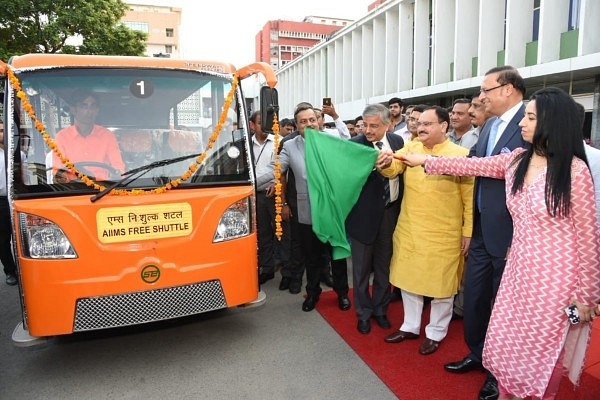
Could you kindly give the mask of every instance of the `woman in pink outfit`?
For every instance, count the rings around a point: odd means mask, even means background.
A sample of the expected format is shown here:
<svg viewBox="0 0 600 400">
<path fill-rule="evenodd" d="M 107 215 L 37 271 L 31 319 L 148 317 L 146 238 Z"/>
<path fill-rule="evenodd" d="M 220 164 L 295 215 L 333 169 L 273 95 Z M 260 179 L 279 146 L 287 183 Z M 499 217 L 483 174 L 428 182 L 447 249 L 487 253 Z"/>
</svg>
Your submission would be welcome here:
<svg viewBox="0 0 600 400">
<path fill-rule="evenodd" d="M 404 162 L 410 166 L 423 165 L 428 174 L 470 175 L 502 178 L 506 180 L 507 206 L 513 219 L 514 231 L 511 248 L 488 328 L 483 355 L 483 364 L 498 380 L 501 400 L 520 399 L 530 396 L 534 399 L 554 399 L 563 373 L 567 372 L 571 381 L 577 384 L 583 368 L 591 331 L 589 322 L 570 323 L 564 310 L 570 303 L 597 304 L 600 299 L 600 242 L 593 185 L 583 146 L 582 127 L 576 103 L 568 94 L 558 88 L 544 88 L 533 94 L 520 125 L 524 140 L 532 144 L 530 150 L 521 149 L 486 158 L 448 157 L 429 157 L 413 154 L 403 156 Z M 379 155 L 377 166 L 381 167 L 392 162 L 392 153 Z"/>
</svg>

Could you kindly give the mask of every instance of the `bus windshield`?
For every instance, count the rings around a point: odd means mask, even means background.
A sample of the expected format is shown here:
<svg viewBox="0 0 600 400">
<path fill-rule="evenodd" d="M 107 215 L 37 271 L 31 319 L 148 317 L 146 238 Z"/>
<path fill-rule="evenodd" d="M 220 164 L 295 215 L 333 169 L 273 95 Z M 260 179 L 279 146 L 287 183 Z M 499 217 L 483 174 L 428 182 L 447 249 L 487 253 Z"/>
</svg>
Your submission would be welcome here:
<svg viewBox="0 0 600 400">
<path fill-rule="evenodd" d="M 14 155 L 13 181 L 15 198 L 55 196 L 99 192 L 90 182 L 126 189 L 152 189 L 184 176 L 178 188 L 240 184 L 250 184 L 248 157 L 243 130 L 237 130 L 239 93 L 223 116 L 223 105 L 232 87 L 231 77 L 205 72 L 143 68 L 83 68 L 79 67 L 22 71 L 18 75 L 32 108 L 48 134 L 46 138 L 37 130 L 20 100 L 16 100 L 12 136 Z M 72 162 L 77 173 L 65 166 Z M 186 174 L 192 164 L 196 165 Z M 221 130 L 215 133 L 220 124 Z"/>
</svg>

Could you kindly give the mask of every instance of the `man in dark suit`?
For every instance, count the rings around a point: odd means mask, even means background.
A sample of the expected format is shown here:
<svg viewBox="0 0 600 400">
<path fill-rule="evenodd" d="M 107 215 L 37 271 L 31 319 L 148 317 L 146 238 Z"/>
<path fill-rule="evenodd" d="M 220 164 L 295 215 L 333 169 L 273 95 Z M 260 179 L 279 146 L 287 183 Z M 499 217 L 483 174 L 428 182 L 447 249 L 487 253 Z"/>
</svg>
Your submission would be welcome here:
<svg viewBox="0 0 600 400">
<path fill-rule="evenodd" d="M 399 214 L 403 190 L 402 178 L 386 179 L 377 170 L 373 169 L 364 186 L 357 202 L 351 211 L 346 221 L 346 228 L 351 241 L 353 269 L 354 302 L 358 321 L 357 329 L 360 333 L 367 334 L 371 331 L 370 318 L 373 317 L 379 326 L 385 329 L 392 327 L 386 315 L 390 295 L 389 286 L 390 261 L 392 254 L 392 237 Z M 350 139 L 355 142 L 379 149 L 390 149 L 394 152 L 403 147 L 404 142 L 401 136 L 386 132 L 391 122 L 389 109 L 379 104 L 373 104 L 366 107 L 362 115 L 365 126 L 365 132 Z M 369 280 L 371 271 L 374 271 L 372 296 L 369 291 Z"/>
<path fill-rule="evenodd" d="M 445 369 L 450 372 L 461 373 L 482 368 L 482 357 L 483 347 L 493 303 L 499 286 L 512 239 L 513 231 L 512 219 L 506 206 L 505 180 L 477 177 L 475 183 L 474 227 L 468 255 L 464 279 L 464 336 L 471 352 L 462 360 L 446 364 Z M 524 106 L 522 101 L 526 91 L 524 80 L 515 68 L 508 66 L 492 68 L 486 74 L 482 83 L 479 98 L 484 104 L 487 112 L 492 115 L 483 126 L 477 144 L 471 148 L 470 156 L 484 157 L 511 151 L 516 148 L 528 146 L 522 138 L 519 123 L 524 115 Z M 496 379 L 488 371 L 486 379 L 479 393 L 479 400 L 496 400 L 499 395 Z"/>
</svg>

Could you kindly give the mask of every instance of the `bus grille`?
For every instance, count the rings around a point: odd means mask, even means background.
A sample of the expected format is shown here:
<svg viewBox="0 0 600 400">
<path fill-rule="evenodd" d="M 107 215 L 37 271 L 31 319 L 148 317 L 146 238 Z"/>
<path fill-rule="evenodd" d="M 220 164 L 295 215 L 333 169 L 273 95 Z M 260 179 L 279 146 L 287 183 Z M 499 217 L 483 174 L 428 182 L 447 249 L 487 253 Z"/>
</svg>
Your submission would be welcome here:
<svg viewBox="0 0 600 400">
<path fill-rule="evenodd" d="M 74 332 L 94 330 L 133 325 L 192 315 L 219 309 L 226 308 L 227 304 L 219 280 L 214 280 L 190 285 L 100 297 L 84 298 L 77 301 L 74 325 Z"/>
</svg>

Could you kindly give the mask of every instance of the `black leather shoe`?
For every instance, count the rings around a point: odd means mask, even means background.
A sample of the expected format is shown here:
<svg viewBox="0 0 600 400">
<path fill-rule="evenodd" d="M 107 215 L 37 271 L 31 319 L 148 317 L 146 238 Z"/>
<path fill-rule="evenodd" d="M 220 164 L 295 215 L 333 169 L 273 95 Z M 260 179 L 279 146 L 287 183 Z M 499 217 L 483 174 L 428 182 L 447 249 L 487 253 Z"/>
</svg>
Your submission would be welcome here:
<svg viewBox="0 0 600 400">
<path fill-rule="evenodd" d="M 328 273 L 326 274 L 322 274 L 320 280 L 323 283 L 327 286 L 331 288 L 333 287 L 333 280 L 332 276 Z"/>
<path fill-rule="evenodd" d="M 476 361 L 468 357 L 466 357 L 460 361 L 452 362 L 448 363 L 444 365 L 445 370 L 450 372 L 457 373 L 463 373 L 474 370 L 482 370 L 482 366 L 481 362 Z"/>
<path fill-rule="evenodd" d="M 12 286 L 16 285 L 18 282 L 16 275 L 13 273 L 9 273 L 6 275 L 6 279 L 5 281 L 7 285 Z"/>
<path fill-rule="evenodd" d="M 301 292 L 301 281 L 297 280 L 291 280 L 289 286 L 289 292 L 292 294 L 297 294 Z"/>
<path fill-rule="evenodd" d="M 292 280 L 288 277 L 282 277 L 279 287 L 279 290 L 288 290 L 290 287 L 290 282 Z"/>
<path fill-rule="evenodd" d="M 263 284 L 272 279 L 274 279 L 274 273 L 261 273 L 259 276 L 259 283 L 262 284 Z"/>
<path fill-rule="evenodd" d="M 308 312 L 312 311 L 315 307 L 317 302 L 318 302 L 319 298 L 318 296 L 313 296 L 309 295 L 305 300 L 302 305 L 302 311 L 307 312 Z"/>
<path fill-rule="evenodd" d="M 492 375 L 488 375 L 486 380 L 479 393 L 479 400 L 497 400 L 499 396 L 499 393 L 497 381 Z"/>
<path fill-rule="evenodd" d="M 386 315 L 374 315 L 373 317 L 376 321 L 379 326 L 384 329 L 388 329 L 391 328 L 391 324 Z"/>
<path fill-rule="evenodd" d="M 367 320 L 359 320 L 357 325 L 357 329 L 360 333 L 364 334 L 368 334 L 371 330 L 371 327 L 370 322 L 367 318 Z"/>
<path fill-rule="evenodd" d="M 338 305 L 340 310 L 345 311 L 350 309 L 351 307 L 351 303 L 347 295 L 339 295 L 338 298 Z"/>
</svg>

